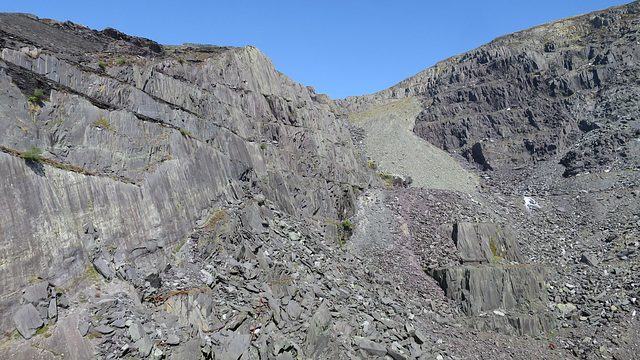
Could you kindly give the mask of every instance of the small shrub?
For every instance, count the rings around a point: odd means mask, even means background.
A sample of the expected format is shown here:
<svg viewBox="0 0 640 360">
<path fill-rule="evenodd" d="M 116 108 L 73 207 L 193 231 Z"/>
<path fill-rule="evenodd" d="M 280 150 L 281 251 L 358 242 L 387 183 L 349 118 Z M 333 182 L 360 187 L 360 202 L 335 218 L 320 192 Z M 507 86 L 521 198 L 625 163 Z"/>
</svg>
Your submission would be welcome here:
<svg viewBox="0 0 640 360">
<path fill-rule="evenodd" d="M 106 63 L 102 62 L 98 62 L 98 65 L 103 71 L 106 70 L 106 65 L 107 67 Z"/>
<path fill-rule="evenodd" d="M 342 222 L 342 227 L 346 229 L 350 228 L 352 224 L 351 223 L 349 220 L 346 220 Z"/>
<path fill-rule="evenodd" d="M 260 147 L 262 150 L 266 149 L 266 146 L 263 142 L 260 146 Z"/>
<path fill-rule="evenodd" d="M 34 91 L 34 95 L 28 98 L 29 101 L 33 103 L 41 103 L 43 100 L 45 96 L 43 91 L 40 89 L 35 89 Z"/>
<path fill-rule="evenodd" d="M 23 158 L 29 161 L 39 161 L 42 155 L 42 150 L 36 146 L 35 145 L 31 145 L 30 149 L 24 152 L 22 155 Z"/>
<path fill-rule="evenodd" d="M 496 255 L 497 257 L 497 248 L 494 240 L 492 236 L 490 239 L 490 247 L 492 252 L 495 258 Z"/>
<path fill-rule="evenodd" d="M 177 59 L 180 64 L 183 64 L 186 60 L 183 58 L 179 58 Z"/>
<path fill-rule="evenodd" d="M 128 60 L 123 58 L 117 60 L 117 64 L 123 66 L 121 65 L 125 65 L 128 64 Z"/>
<path fill-rule="evenodd" d="M 188 137 L 192 137 L 192 136 L 189 132 L 184 129 L 180 129 L 180 132 L 183 136 Z"/>
</svg>

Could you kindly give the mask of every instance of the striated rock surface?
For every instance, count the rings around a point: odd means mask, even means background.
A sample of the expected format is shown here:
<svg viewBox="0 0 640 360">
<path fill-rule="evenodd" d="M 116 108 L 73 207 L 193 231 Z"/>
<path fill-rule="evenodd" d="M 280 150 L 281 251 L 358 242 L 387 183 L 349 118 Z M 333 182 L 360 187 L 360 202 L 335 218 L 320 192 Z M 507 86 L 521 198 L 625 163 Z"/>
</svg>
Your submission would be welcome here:
<svg viewBox="0 0 640 360">
<path fill-rule="evenodd" d="M 127 44 L 113 52 L 113 31 L 91 31 L 66 24 L 50 24 L 19 14 L 2 14 L 2 28 L 5 33 L 0 66 L 2 97 L 0 125 L 7 130 L 1 144 L 5 150 L 0 157 L 5 178 L 2 184 L 2 262 L 8 265 L 1 268 L 3 298 L 18 291 L 29 277 L 44 276 L 56 283 L 67 282 L 80 274 L 91 262 L 108 279 L 114 270 L 114 249 L 121 251 L 136 266 L 139 277 L 161 269 L 156 262 L 165 256 L 156 254 L 156 249 L 173 247 L 210 212 L 247 192 L 263 195 L 285 211 L 311 219 L 340 219 L 350 214 L 351 187 L 367 186 L 368 176 L 359 169 L 359 158 L 349 140 L 349 135 L 327 106 L 314 100 L 315 93 L 280 74 L 256 48 L 224 49 L 212 55 L 196 47 L 177 47 L 165 52 L 156 44 L 150 54 L 141 41 L 118 35 L 116 44 Z M 33 146 L 38 146 L 49 163 L 26 161 L 14 155 Z M 84 225 L 90 221 L 96 230 L 89 245 Z M 34 89 L 42 89 L 43 100 L 29 101 Z M 58 38 L 66 40 L 53 50 L 47 46 Z M 172 54 L 184 52 L 187 62 Z M 207 57 L 201 63 L 197 56 Z"/>
</svg>

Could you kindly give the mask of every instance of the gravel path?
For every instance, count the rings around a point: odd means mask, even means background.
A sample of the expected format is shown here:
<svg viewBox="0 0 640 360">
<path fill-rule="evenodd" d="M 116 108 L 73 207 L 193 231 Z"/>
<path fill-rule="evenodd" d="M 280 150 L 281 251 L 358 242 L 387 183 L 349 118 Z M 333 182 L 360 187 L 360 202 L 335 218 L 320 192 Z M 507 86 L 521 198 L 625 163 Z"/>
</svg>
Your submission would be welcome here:
<svg viewBox="0 0 640 360">
<path fill-rule="evenodd" d="M 379 171 L 389 174 L 397 174 L 405 177 L 410 176 L 413 180 L 412 187 L 469 192 L 475 192 L 478 181 L 475 175 L 465 170 L 447 153 L 415 135 L 412 131 L 416 117 L 421 110 L 419 102 L 416 98 L 409 98 L 399 101 L 374 107 L 364 112 L 350 115 L 353 125 L 364 129 L 366 134 L 364 141 L 364 146 L 369 157 L 378 167 Z"/>
</svg>

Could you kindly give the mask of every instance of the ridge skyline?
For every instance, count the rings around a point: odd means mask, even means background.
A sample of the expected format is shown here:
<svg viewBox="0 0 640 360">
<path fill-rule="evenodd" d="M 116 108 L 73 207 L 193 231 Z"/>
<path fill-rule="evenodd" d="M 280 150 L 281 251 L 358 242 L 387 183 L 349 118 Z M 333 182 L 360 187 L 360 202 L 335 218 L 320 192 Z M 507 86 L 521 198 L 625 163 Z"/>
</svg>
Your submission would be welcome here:
<svg viewBox="0 0 640 360">
<path fill-rule="evenodd" d="M 247 1 L 218 5 L 198 5 L 200 10 L 194 15 L 192 2 L 179 7 L 167 2 L 159 2 L 152 8 L 146 3 L 127 4 L 128 12 L 121 6 L 102 7 L 98 9 L 76 1 L 67 1 L 54 7 L 39 0 L 33 2 L 8 4 L 3 11 L 30 13 L 39 17 L 72 22 L 98 30 L 110 27 L 132 36 L 144 37 L 165 45 L 178 45 L 184 43 L 213 44 L 223 46 L 255 46 L 272 60 L 276 69 L 302 85 L 314 87 L 318 93 L 324 93 L 335 99 L 375 93 L 388 88 L 448 58 L 474 49 L 498 37 L 556 20 L 628 3 L 629 1 L 610 0 L 566 1 L 560 3 L 548 1 L 527 1 L 516 4 L 492 1 L 479 4 L 470 1 L 431 5 L 409 0 L 401 6 L 357 1 L 348 3 L 328 2 L 321 6 L 306 5 L 287 1 L 265 4 L 253 4 Z M 220 11 L 227 16 L 219 16 Z"/>
</svg>

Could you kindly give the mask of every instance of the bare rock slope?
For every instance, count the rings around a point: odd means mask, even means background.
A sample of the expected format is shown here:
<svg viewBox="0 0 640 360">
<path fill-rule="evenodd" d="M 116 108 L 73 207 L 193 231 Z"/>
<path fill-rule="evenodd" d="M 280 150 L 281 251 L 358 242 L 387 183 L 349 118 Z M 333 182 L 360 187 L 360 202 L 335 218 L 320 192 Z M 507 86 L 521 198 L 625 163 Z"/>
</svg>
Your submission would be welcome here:
<svg viewBox="0 0 640 360">
<path fill-rule="evenodd" d="M 335 101 L 347 112 L 357 112 L 355 125 L 365 129 L 380 126 L 371 113 L 408 101 L 421 103 L 412 125 L 413 133 L 454 156 L 462 156 L 480 177 L 480 192 L 470 200 L 480 207 L 470 221 L 475 227 L 488 225 L 513 228 L 521 258 L 500 254 L 496 236 L 463 236 L 463 243 L 454 241 L 467 221 L 457 213 L 440 219 L 442 206 L 451 199 L 449 194 L 396 189 L 389 202 L 400 230 L 396 236 L 415 255 L 426 254 L 417 262 L 426 266 L 450 299 L 454 300 L 475 329 L 534 334 L 556 332 L 556 336 L 547 338 L 552 349 L 564 348 L 577 358 L 637 358 L 637 312 L 638 284 L 633 275 L 638 270 L 638 238 L 640 169 L 638 162 L 639 129 L 637 95 L 640 2 L 627 5 L 565 19 L 498 38 L 485 46 L 446 60 L 380 93 Z M 366 141 L 367 130 L 361 140 L 374 148 L 369 155 L 386 151 L 379 141 Z M 518 302 L 509 299 L 514 292 L 531 306 L 518 313 Z M 521 270 L 524 276 L 516 280 L 509 278 Z M 469 241 L 481 247 L 469 252 Z M 458 252 L 439 250 L 437 244 Z M 544 308 L 557 312 L 551 318 Z M 457 200 L 458 208 L 465 202 Z"/>
</svg>

